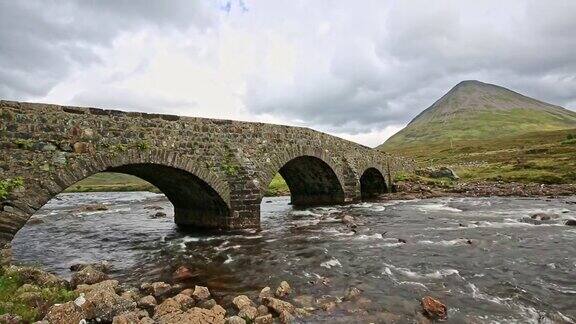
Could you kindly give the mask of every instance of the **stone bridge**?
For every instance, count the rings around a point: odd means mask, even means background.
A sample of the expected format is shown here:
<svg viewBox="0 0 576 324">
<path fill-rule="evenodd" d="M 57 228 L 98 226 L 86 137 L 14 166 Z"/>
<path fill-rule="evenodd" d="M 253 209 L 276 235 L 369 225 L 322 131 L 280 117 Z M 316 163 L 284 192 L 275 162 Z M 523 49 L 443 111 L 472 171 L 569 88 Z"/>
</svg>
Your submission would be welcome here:
<svg viewBox="0 0 576 324">
<path fill-rule="evenodd" d="M 0 101 L 0 181 L 19 179 L 22 184 L 0 200 L 0 246 L 9 241 L 36 211 L 59 193 L 75 183 L 98 172 L 113 171 L 137 176 L 151 183 L 163 192 L 174 206 L 176 223 L 180 226 L 188 226 L 223 229 L 256 228 L 260 226 L 260 203 L 271 180 L 278 171 L 289 185 L 292 205 L 342 204 L 376 196 L 389 190 L 393 173 L 404 168 L 404 161 L 358 144 L 306 128 L 257 123 L 199 118 L 9 101 Z"/>
</svg>

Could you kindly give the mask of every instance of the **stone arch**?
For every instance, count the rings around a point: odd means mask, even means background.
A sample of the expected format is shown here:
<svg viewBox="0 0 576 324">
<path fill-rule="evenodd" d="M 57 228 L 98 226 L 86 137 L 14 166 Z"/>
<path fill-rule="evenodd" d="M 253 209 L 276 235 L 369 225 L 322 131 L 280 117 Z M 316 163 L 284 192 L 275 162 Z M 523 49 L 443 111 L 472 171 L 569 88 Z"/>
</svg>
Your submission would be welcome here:
<svg viewBox="0 0 576 324">
<path fill-rule="evenodd" d="M 174 206 L 175 214 L 175 221 L 178 225 L 220 228 L 226 227 L 227 220 L 230 215 L 230 196 L 228 184 L 217 175 L 204 167 L 201 162 L 180 154 L 163 150 L 136 150 L 116 153 L 100 153 L 76 155 L 69 160 L 69 164 L 51 172 L 45 179 L 26 179 L 26 185 L 23 191 L 15 194 L 8 200 L 3 202 L 4 210 L 0 210 L 0 244 L 9 242 L 20 228 L 24 226 L 30 217 L 45 204 L 59 193 L 79 181 L 96 173 L 108 171 L 130 174 L 141 178 L 151 183 L 157 187 L 164 193 Z"/>
<path fill-rule="evenodd" d="M 266 188 L 276 173 L 279 172 L 287 183 L 291 192 L 291 202 L 295 205 L 310 205 L 344 203 L 346 200 L 346 178 L 343 169 L 348 166 L 341 165 L 337 165 L 337 161 L 329 155 L 327 151 L 321 150 L 300 149 L 298 150 L 288 150 L 276 155 L 270 159 L 269 163 L 261 179 L 261 199 Z"/>
<path fill-rule="evenodd" d="M 368 199 L 375 198 L 382 194 L 387 192 L 388 188 L 384 175 L 381 171 L 374 167 L 370 167 L 365 170 L 362 174 L 360 178 L 360 190 L 362 199 Z"/>
</svg>

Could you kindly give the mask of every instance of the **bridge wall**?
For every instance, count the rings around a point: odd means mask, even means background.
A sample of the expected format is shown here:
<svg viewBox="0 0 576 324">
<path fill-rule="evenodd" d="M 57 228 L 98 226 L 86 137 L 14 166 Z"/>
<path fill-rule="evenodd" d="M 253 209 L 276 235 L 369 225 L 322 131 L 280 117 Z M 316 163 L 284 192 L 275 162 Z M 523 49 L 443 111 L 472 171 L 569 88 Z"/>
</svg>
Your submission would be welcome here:
<svg viewBox="0 0 576 324">
<path fill-rule="evenodd" d="M 0 101 L 0 180 L 22 177 L 25 185 L 0 201 L 0 243 L 10 241 L 19 228 L 23 226 L 31 215 L 57 194 L 76 182 L 101 171 L 117 171 L 136 175 L 159 187 L 175 206 L 175 220 L 181 225 L 199 226 L 228 229 L 259 226 L 260 202 L 273 176 L 280 170 L 290 178 L 292 198 L 307 203 L 348 203 L 360 200 L 360 178 L 366 169 L 375 168 L 381 172 L 389 187 L 395 171 L 410 168 L 409 163 L 361 145 L 306 128 L 256 123 L 110 110 L 7 101 Z M 287 163 L 291 161 L 303 161 L 298 163 Z"/>
</svg>

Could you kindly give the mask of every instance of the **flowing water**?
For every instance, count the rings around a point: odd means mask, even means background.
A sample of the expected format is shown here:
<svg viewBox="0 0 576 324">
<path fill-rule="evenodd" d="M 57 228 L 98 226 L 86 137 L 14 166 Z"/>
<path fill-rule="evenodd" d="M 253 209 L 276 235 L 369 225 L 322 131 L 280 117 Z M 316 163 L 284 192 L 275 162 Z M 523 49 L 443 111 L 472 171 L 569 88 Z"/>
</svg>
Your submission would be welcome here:
<svg viewBox="0 0 576 324">
<path fill-rule="evenodd" d="M 182 264 L 188 266 L 196 276 L 188 284 L 205 284 L 219 297 L 245 293 L 254 296 L 265 286 L 287 280 L 299 294 L 327 300 L 343 296 L 345 289 L 353 285 L 363 291 L 362 298 L 353 302 L 344 302 L 333 312 L 315 312 L 308 322 L 382 322 L 394 318 L 400 323 L 410 323 L 420 308 L 419 300 L 428 294 L 441 300 L 449 307 L 449 323 L 573 323 L 576 319 L 576 228 L 563 225 L 567 219 L 576 219 L 576 197 L 555 199 L 499 198 L 451 198 L 373 203 L 296 210 L 290 206 L 288 197 L 265 198 L 262 204 L 262 232 L 250 231 L 226 234 L 180 233 L 172 221 L 172 207 L 162 194 L 134 193 L 61 194 L 33 216 L 44 222 L 30 223 L 19 232 L 12 244 L 15 262 L 39 265 L 63 276 L 70 276 L 69 264 L 107 260 L 113 265 L 112 276 L 129 283 L 145 281 L 170 280 L 172 271 Z M 560 217 L 537 225 L 523 219 L 539 212 L 554 213 Z M 79 206 L 102 202 L 110 208 L 106 211 L 80 212 Z M 358 224 L 356 234 L 339 220 L 344 213 L 353 216 Z M 158 207 L 169 216 L 164 218 L 152 218 Z"/>
</svg>

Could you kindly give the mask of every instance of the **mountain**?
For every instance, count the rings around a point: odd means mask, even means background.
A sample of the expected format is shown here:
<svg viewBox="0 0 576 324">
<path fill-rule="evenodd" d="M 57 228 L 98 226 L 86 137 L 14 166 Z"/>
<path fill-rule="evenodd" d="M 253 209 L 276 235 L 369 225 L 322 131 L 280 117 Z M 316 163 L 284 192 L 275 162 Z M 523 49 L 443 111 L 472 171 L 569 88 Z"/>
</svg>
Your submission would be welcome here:
<svg viewBox="0 0 576 324">
<path fill-rule="evenodd" d="M 528 97 L 503 87 L 478 81 L 463 81 L 454 87 L 431 106 L 418 115 L 402 130 L 390 138 L 377 148 L 386 151 L 404 151 L 408 148 L 424 150 L 431 147 L 440 148 L 453 147 L 455 143 L 466 141 L 481 140 L 485 141 L 508 136 L 514 136 L 537 131 L 549 131 L 576 128 L 576 112 Z"/>
</svg>

